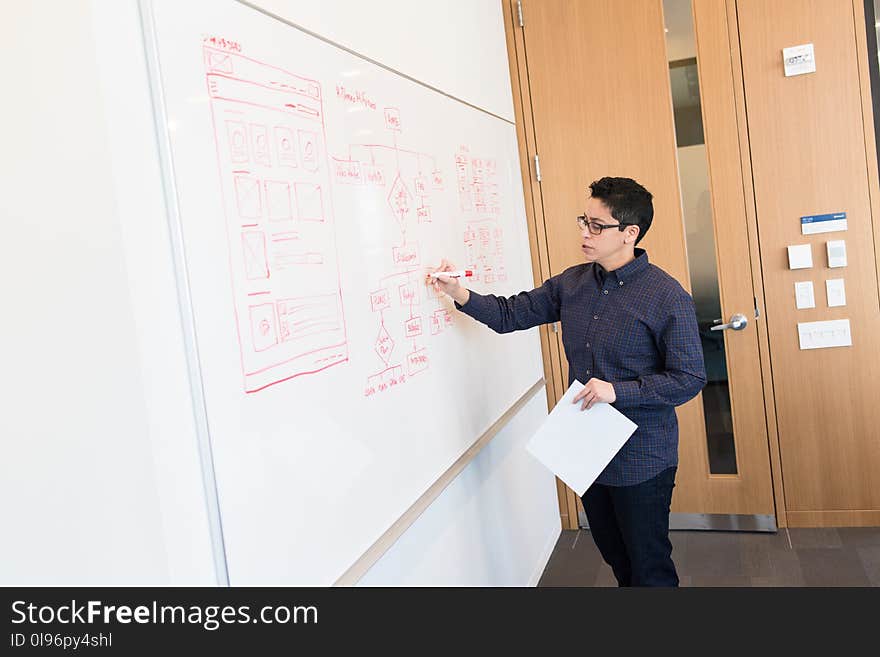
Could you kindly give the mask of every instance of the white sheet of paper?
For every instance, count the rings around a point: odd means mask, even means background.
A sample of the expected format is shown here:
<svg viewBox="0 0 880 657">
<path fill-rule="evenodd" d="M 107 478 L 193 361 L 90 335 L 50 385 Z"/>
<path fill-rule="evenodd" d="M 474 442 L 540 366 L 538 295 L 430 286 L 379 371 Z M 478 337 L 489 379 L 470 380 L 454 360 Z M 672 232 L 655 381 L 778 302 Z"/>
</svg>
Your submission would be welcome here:
<svg viewBox="0 0 880 657">
<path fill-rule="evenodd" d="M 581 411 L 581 403 L 571 403 L 585 385 L 576 380 L 570 387 L 526 446 L 530 453 L 579 495 L 583 495 L 637 428 L 637 425 L 607 403 L 600 403 L 585 411 Z"/>
</svg>

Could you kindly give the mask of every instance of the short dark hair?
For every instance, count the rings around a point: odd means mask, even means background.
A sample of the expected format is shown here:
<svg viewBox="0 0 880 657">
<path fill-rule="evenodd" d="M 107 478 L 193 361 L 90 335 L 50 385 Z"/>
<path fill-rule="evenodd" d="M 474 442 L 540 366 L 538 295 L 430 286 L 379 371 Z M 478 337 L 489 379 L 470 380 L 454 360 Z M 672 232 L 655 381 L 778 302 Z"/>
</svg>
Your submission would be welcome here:
<svg viewBox="0 0 880 657">
<path fill-rule="evenodd" d="M 621 223 L 636 224 L 639 228 L 639 234 L 636 240 L 636 245 L 645 235 L 651 226 L 654 212 L 651 193 L 633 179 L 621 177 L 604 177 L 593 182 L 589 186 L 591 197 L 602 201 L 609 209 L 613 218 L 617 219 Z"/>
</svg>

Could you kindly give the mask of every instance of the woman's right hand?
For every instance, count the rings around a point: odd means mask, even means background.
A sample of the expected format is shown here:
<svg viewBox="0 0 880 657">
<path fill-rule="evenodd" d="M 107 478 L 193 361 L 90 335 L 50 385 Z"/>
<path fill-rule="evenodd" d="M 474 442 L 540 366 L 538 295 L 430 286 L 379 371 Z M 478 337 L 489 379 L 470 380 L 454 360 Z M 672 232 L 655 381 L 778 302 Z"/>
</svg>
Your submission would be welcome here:
<svg viewBox="0 0 880 657">
<path fill-rule="evenodd" d="M 451 297 L 461 305 L 465 304 L 469 298 L 469 291 L 461 285 L 457 277 L 432 277 L 431 274 L 436 273 L 441 273 L 445 271 L 455 271 L 457 268 L 446 259 L 442 259 L 440 265 L 428 272 L 426 279 L 426 283 L 432 285 L 435 291 L 444 293 Z"/>
</svg>

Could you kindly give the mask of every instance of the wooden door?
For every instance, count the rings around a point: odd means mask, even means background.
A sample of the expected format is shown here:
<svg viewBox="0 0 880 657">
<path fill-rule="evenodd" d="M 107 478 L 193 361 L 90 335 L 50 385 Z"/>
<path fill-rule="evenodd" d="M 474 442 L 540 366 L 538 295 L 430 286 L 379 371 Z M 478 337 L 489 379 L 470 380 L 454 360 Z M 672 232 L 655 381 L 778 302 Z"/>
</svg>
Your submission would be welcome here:
<svg viewBox="0 0 880 657">
<path fill-rule="evenodd" d="M 642 243 L 652 260 L 690 289 L 687 254 L 661 0 L 523 0 L 523 26 L 519 26 L 517 1 L 512 0 L 505 6 L 519 89 L 518 122 L 524 126 L 524 175 L 535 206 L 536 224 L 543 229 L 542 251 L 548 276 L 583 261 L 573 217 L 581 212 L 589 182 L 605 175 L 630 176 L 654 193 L 655 219 L 650 232 Z M 681 459 L 672 509 L 676 513 L 773 517 L 774 509 L 761 365 L 760 320 L 754 321 L 754 287 L 749 237 L 743 153 L 739 149 L 737 102 L 729 52 L 727 12 L 723 1 L 697 8 L 701 37 L 700 78 L 710 75 L 715 82 L 706 82 L 706 136 L 709 155 L 713 214 L 717 232 L 719 282 L 725 316 L 741 311 L 753 319 L 745 330 L 725 333 L 738 470 L 735 475 L 715 475 L 709 469 L 702 395 L 678 409 Z M 559 333 L 552 348 L 559 360 L 557 392 L 566 389 L 567 372 Z M 533 165 L 535 154 L 539 156 L 541 181 Z"/>
</svg>

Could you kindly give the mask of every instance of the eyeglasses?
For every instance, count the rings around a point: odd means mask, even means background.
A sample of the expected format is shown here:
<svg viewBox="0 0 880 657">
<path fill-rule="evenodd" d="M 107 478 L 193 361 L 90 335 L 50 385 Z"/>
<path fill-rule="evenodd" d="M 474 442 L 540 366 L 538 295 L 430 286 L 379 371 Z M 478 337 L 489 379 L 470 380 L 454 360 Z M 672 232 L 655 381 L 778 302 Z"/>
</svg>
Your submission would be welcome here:
<svg viewBox="0 0 880 657">
<path fill-rule="evenodd" d="M 594 220 L 590 220 L 584 215 L 580 215 L 575 218 L 580 229 L 588 229 L 590 234 L 596 236 L 600 235 L 604 229 L 617 228 L 622 232 L 626 226 L 638 225 L 634 223 L 602 224 Z"/>
</svg>

